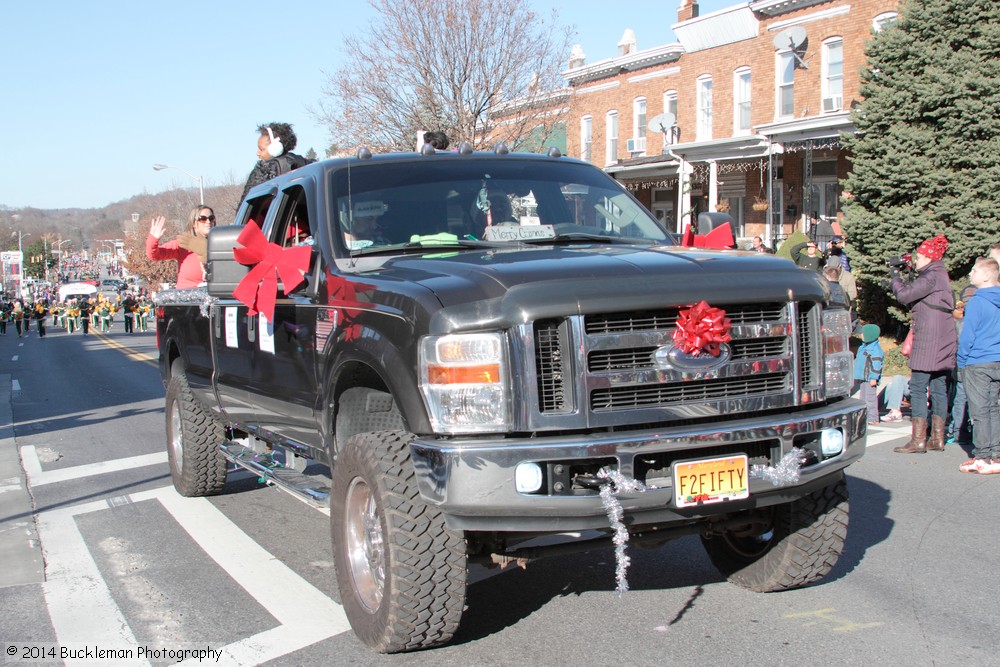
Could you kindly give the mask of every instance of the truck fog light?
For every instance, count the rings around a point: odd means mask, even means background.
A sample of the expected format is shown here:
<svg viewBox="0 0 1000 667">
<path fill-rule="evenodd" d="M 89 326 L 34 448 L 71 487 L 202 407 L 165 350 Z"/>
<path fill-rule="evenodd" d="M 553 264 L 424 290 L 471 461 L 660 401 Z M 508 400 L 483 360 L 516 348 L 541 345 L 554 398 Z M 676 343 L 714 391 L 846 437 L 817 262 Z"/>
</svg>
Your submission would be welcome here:
<svg viewBox="0 0 1000 667">
<path fill-rule="evenodd" d="M 542 472 L 541 468 L 538 464 L 530 462 L 522 462 L 517 465 L 515 469 L 515 484 L 516 490 L 520 493 L 531 493 L 536 492 L 542 487 Z"/>
<path fill-rule="evenodd" d="M 831 457 L 840 454 L 844 448 L 844 436 L 842 431 L 838 428 L 827 428 L 822 431 L 821 436 L 821 451 L 825 457 Z"/>
</svg>

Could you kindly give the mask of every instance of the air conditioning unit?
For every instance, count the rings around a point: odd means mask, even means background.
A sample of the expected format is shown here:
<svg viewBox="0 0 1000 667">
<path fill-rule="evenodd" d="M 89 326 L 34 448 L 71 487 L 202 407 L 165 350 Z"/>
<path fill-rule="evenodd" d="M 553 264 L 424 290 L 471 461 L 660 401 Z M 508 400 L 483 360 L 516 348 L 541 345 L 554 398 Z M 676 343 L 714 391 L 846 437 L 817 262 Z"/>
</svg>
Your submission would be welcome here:
<svg viewBox="0 0 1000 667">
<path fill-rule="evenodd" d="M 840 111 L 842 108 L 842 99 L 841 95 L 836 97 L 827 97 L 822 99 L 822 112 L 829 112 Z"/>
<path fill-rule="evenodd" d="M 631 153 L 640 152 L 646 152 L 646 138 L 633 138 L 627 140 L 626 145 L 627 151 Z"/>
</svg>

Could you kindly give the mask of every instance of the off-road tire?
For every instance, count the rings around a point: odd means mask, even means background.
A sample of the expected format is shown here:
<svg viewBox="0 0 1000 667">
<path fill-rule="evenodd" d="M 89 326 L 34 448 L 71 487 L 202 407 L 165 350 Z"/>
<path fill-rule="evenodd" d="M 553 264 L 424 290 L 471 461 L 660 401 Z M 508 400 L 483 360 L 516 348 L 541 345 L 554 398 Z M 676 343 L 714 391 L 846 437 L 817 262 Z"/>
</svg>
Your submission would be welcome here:
<svg viewBox="0 0 1000 667">
<path fill-rule="evenodd" d="M 377 652 L 390 653 L 426 648 L 448 642 L 456 632 L 464 610 L 467 581 L 467 552 L 463 535 L 448 530 L 440 510 L 424 502 L 419 494 L 407 444 L 414 436 L 401 430 L 353 435 L 339 453 L 332 475 L 331 514 L 332 540 L 337 579 L 344 610 L 357 636 Z"/>
<path fill-rule="evenodd" d="M 796 501 L 772 508 L 773 522 L 768 531 L 757 535 L 742 534 L 736 531 L 701 539 L 712 562 L 730 582 L 757 592 L 774 592 L 802 587 L 820 580 L 830 572 L 842 552 L 847 533 L 849 512 L 848 491 L 842 473 L 836 482 Z"/>
<path fill-rule="evenodd" d="M 173 485 L 180 496 L 197 497 L 219 494 L 225 486 L 227 467 L 226 461 L 218 447 L 225 434 L 222 424 L 194 399 L 181 365 L 175 363 L 167 386 L 165 406 L 166 416 L 166 431 L 168 458 Z"/>
</svg>

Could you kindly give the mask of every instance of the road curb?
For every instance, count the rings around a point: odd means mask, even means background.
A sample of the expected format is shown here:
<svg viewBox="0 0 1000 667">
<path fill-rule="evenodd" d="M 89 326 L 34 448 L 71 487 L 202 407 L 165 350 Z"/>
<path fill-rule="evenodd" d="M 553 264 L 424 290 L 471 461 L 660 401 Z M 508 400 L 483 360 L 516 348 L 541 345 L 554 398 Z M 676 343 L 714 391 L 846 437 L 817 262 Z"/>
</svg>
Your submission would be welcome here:
<svg viewBox="0 0 1000 667">
<path fill-rule="evenodd" d="M 0 587 L 44 582 L 44 560 L 34 521 L 32 500 L 27 489 L 26 476 L 22 467 L 14 433 L 12 409 L 12 380 L 10 374 L 0 374 L 0 562 L 3 566 L 0 570 Z"/>
</svg>

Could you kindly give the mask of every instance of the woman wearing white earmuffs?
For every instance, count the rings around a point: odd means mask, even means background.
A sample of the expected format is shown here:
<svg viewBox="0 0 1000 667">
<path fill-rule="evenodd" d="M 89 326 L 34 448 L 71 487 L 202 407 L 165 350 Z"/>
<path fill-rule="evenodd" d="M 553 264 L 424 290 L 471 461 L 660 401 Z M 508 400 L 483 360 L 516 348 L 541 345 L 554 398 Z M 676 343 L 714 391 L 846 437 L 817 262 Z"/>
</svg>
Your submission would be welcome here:
<svg viewBox="0 0 1000 667">
<path fill-rule="evenodd" d="M 291 152 L 297 144 L 297 138 L 290 124 L 284 123 L 272 123 L 258 126 L 257 156 L 258 160 L 250 174 L 241 197 L 241 201 L 246 198 L 247 192 L 253 187 L 270 179 L 310 163 L 311 161 L 297 154 Z"/>
</svg>

